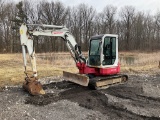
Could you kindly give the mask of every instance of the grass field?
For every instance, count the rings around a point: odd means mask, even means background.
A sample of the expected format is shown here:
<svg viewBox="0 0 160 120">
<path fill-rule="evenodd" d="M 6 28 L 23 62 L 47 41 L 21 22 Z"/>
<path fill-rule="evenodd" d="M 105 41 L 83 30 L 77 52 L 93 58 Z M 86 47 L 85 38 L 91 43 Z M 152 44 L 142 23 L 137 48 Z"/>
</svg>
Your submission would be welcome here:
<svg viewBox="0 0 160 120">
<path fill-rule="evenodd" d="M 60 76 L 62 75 L 62 71 L 68 71 L 76 73 L 78 71 L 73 60 L 68 53 L 44 53 L 40 54 L 37 54 L 37 67 L 39 79 L 40 78 L 48 76 Z M 133 72 L 137 73 L 142 72 L 146 72 L 154 71 L 159 68 L 158 67 L 160 59 L 160 52 L 150 53 L 143 53 L 135 52 L 131 53 L 125 52 L 120 52 L 119 56 L 121 64 L 121 72 Z M 23 66 L 23 62 L 22 55 L 20 54 L 0 54 L 0 86 L 22 84 L 22 83 L 24 80 L 25 74 L 23 73 L 24 69 Z M 32 67 L 28 67 L 29 71 L 31 68 Z M 28 66 L 30 66 L 30 65 L 28 61 Z"/>
<path fill-rule="evenodd" d="M 127 52 L 129 53 L 125 52 L 122 52 L 118 55 L 121 57 L 130 57 L 135 59 L 130 61 L 132 62 L 128 62 L 132 64 L 126 64 L 126 61 L 120 61 L 121 63 L 121 67 L 123 73 L 123 71 L 134 72 L 148 72 L 148 74 L 150 70 L 151 72 L 159 69 L 158 66 L 159 66 L 160 58 L 160 52 L 149 53 L 133 52 L 134 53 Z"/>
</svg>

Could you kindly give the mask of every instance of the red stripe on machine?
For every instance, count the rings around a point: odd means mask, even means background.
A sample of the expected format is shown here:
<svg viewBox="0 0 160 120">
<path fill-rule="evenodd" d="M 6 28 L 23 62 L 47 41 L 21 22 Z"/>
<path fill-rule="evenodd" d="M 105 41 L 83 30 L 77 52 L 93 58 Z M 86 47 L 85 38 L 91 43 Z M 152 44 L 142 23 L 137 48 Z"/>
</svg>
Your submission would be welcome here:
<svg viewBox="0 0 160 120">
<path fill-rule="evenodd" d="M 52 34 L 62 34 L 64 32 L 52 32 Z"/>
</svg>

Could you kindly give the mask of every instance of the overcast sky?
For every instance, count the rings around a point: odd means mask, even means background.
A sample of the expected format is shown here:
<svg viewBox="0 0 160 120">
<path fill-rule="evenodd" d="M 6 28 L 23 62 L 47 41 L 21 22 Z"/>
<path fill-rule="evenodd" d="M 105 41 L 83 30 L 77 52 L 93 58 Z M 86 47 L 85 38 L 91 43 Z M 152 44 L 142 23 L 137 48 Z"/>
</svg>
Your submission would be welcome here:
<svg viewBox="0 0 160 120">
<path fill-rule="evenodd" d="M 81 3 L 84 3 L 92 6 L 99 12 L 101 12 L 106 5 L 113 5 L 117 7 L 119 9 L 124 6 L 129 5 L 131 5 L 135 7 L 137 11 L 138 10 L 147 12 L 149 11 L 154 14 L 155 13 L 158 11 L 160 11 L 160 0 L 58 0 L 64 3 L 65 5 L 70 6 L 75 6 Z M 56 0 L 46 0 L 49 1 L 58 1 Z M 31 0 L 34 1 L 39 1 L 37 0 Z M 19 0 L 14 0 L 17 1 L 21 1 Z"/>
</svg>

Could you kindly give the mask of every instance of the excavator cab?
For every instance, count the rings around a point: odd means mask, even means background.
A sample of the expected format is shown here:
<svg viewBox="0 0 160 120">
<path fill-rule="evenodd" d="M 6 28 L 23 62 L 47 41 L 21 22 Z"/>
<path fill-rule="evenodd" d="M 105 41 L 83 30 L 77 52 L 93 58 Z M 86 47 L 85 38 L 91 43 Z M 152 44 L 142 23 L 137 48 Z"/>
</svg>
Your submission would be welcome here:
<svg viewBox="0 0 160 120">
<path fill-rule="evenodd" d="M 106 35 L 100 35 L 91 37 L 89 47 L 89 53 L 88 62 L 88 66 L 93 67 L 103 68 L 106 67 L 113 67 L 118 65 L 118 35 L 108 34 L 104 34 Z"/>
</svg>

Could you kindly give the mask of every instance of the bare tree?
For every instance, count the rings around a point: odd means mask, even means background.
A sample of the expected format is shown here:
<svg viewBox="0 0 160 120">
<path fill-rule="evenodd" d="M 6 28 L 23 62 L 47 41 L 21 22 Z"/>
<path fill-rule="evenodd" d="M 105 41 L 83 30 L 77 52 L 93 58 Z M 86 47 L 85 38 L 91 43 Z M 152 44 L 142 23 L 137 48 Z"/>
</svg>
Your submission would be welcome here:
<svg viewBox="0 0 160 120">
<path fill-rule="evenodd" d="M 130 49 L 130 43 L 128 42 L 130 42 L 132 38 L 131 35 L 131 31 L 134 20 L 135 10 L 135 8 L 131 6 L 126 6 L 122 8 L 120 13 L 121 21 L 123 24 L 124 30 L 125 34 L 124 32 L 125 40 L 125 49 L 128 50 Z"/>
<path fill-rule="evenodd" d="M 90 31 L 91 30 L 93 26 L 93 22 L 95 14 L 96 13 L 94 9 L 92 8 L 94 7 L 88 7 L 88 6 L 84 4 L 80 4 L 78 7 L 79 9 L 79 13 L 81 13 L 79 17 L 80 18 L 82 19 L 82 26 L 80 26 L 82 31 L 83 36 L 82 34 L 81 39 L 83 41 L 84 45 L 84 50 L 87 50 L 88 48 L 88 40 L 92 34 Z"/>
<path fill-rule="evenodd" d="M 156 44 L 155 48 L 158 49 L 160 48 L 160 11 L 158 11 L 155 16 L 155 29 L 157 30 L 155 30 Z"/>
<path fill-rule="evenodd" d="M 117 8 L 111 5 L 107 5 L 103 10 L 102 14 L 103 20 L 102 22 L 103 26 L 102 26 L 104 31 L 102 32 L 105 33 L 116 33 L 114 32 L 115 24 L 115 20 L 116 22 L 115 17 Z"/>
<path fill-rule="evenodd" d="M 43 24 L 47 24 L 66 25 L 70 30 L 77 42 L 82 48 L 82 50 L 87 51 L 88 49 L 88 41 L 91 36 L 96 34 L 100 34 L 111 33 L 119 35 L 119 50 L 141 50 L 150 51 L 159 50 L 160 46 L 160 12 L 157 12 L 154 16 L 149 13 L 141 12 L 136 12 L 134 6 L 126 6 L 122 7 L 120 11 L 118 16 L 117 12 L 117 8 L 111 5 L 106 5 L 102 12 L 98 13 L 96 11 L 93 7 L 85 4 L 80 4 L 77 6 L 71 8 L 66 6 L 61 2 L 58 1 L 54 2 L 48 2 L 41 0 L 35 3 L 30 0 L 25 0 L 25 5 L 21 6 L 20 3 L 20 8 L 16 7 L 18 4 L 11 2 L 9 3 L 3 0 L 0 0 L 0 52 L 20 52 L 21 48 L 19 38 L 19 24 L 15 25 L 15 22 L 13 22 L 17 16 L 22 17 L 22 19 L 16 19 L 19 21 L 30 23 Z M 62 51 L 66 51 L 67 49 L 64 43 L 60 40 L 54 37 L 35 37 L 34 39 L 36 50 L 37 52 Z M 12 29 L 14 25 L 18 29 Z"/>
<path fill-rule="evenodd" d="M 133 40 L 134 40 L 132 44 L 134 46 L 131 46 L 133 50 L 134 49 L 139 50 L 143 47 L 142 44 L 145 43 L 145 40 L 143 36 L 144 34 L 144 28 L 145 30 L 144 22 L 145 16 L 144 18 L 144 13 L 143 12 L 139 12 L 135 15 L 134 19 L 135 21 L 133 26 L 132 33 Z"/>
</svg>

